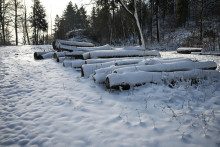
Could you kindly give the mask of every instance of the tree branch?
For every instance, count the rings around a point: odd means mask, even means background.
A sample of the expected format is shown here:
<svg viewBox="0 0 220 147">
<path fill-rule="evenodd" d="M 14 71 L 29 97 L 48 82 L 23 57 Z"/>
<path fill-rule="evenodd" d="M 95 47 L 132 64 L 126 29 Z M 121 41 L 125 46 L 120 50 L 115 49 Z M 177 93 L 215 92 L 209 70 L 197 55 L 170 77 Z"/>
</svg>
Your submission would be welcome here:
<svg viewBox="0 0 220 147">
<path fill-rule="evenodd" d="M 134 15 L 128 8 L 125 4 L 123 0 L 119 0 L 119 2 L 126 10 L 129 14 L 133 16 Z"/>
</svg>

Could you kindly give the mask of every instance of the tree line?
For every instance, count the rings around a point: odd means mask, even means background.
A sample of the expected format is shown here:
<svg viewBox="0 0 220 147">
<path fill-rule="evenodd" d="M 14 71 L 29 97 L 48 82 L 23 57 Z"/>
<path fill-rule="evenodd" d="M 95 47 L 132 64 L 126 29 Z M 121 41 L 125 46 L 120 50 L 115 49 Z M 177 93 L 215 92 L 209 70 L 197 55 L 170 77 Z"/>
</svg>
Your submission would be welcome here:
<svg viewBox="0 0 220 147">
<path fill-rule="evenodd" d="M 0 11 L 0 44 L 10 44 L 13 36 L 16 38 L 15 44 L 18 44 L 18 28 L 23 34 L 23 44 L 48 44 L 50 39 L 68 39 L 69 32 L 76 30 L 85 30 L 90 38 L 95 42 L 99 44 L 126 45 L 141 44 L 139 29 L 135 17 L 129 14 L 135 14 L 136 10 L 141 31 L 143 35 L 144 42 L 147 44 L 172 45 L 172 44 L 186 46 L 203 46 L 220 49 L 220 1 L 218 0 L 91 0 L 93 6 L 90 14 L 88 14 L 84 5 L 80 7 L 70 1 L 61 16 L 57 15 L 54 21 L 53 32 L 52 36 L 48 36 L 48 23 L 45 18 L 46 16 L 45 10 L 39 0 L 34 0 L 32 11 L 28 16 L 25 4 L 21 4 L 20 0 L 1 0 Z M 123 7 L 122 1 L 126 7 Z"/>
<path fill-rule="evenodd" d="M 0 45 L 9 45 L 13 44 L 13 38 L 15 38 L 15 40 L 14 44 L 17 45 L 19 44 L 19 40 L 22 40 L 22 44 L 26 45 L 26 44 L 30 45 L 31 44 L 43 44 L 48 43 L 49 39 L 48 30 L 48 23 L 46 20 L 46 14 L 45 9 L 41 3 L 40 0 L 33 0 L 33 4 L 31 7 L 31 13 L 27 15 L 27 7 L 25 3 L 25 0 L 24 1 L 18 0 L 0 0 Z M 19 35 L 19 33 L 21 34 L 23 35 Z M 23 38 L 18 38 L 21 37 Z"/>
<path fill-rule="evenodd" d="M 94 0 L 91 14 L 87 15 L 83 7 L 79 8 L 70 2 L 61 17 L 57 16 L 55 22 L 55 38 L 67 39 L 66 33 L 72 30 L 81 29 L 85 29 L 89 32 L 93 40 L 101 44 L 109 43 L 114 45 L 129 44 L 139 44 L 140 40 L 137 26 L 135 21 L 129 13 L 122 6 L 121 2 L 125 3 L 130 12 L 134 12 L 136 6 L 139 20 L 144 39 L 147 44 L 154 44 L 152 43 L 163 44 L 177 42 L 181 45 L 190 46 L 201 46 L 209 44 L 214 44 L 213 47 L 220 48 L 220 16 L 219 18 L 220 10 L 220 0 Z M 191 33 L 187 37 L 186 33 Z M 184 34 L 186 37 L 181 38 Z M 178 35 L 174 33 L 178 31 Z"/>
</svg>

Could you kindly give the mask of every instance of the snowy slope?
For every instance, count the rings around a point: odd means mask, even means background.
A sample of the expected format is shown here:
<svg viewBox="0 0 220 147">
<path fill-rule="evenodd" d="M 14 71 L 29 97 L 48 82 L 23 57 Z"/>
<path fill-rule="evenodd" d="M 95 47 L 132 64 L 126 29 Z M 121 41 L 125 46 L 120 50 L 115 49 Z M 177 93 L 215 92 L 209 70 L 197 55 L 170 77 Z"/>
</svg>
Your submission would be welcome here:
<svg viewBox="0 0 220 147">
<path fill-rule="evenodd" d="M 57 147 L 66 146 L 72 146 L 83 147 L 87 146 L 96 147 L 101 147 L 124 146 L 128 147 L 141 146 L 145 147 L 184 146 L 220 146 L 220 81 L 204 81 L 198 86 L 190 86 L 188 82 L 182 83 L 173 88 L 163 84 L 159 85 L 148 84 L 128 91 L 107 91 L 103 85 L 96 84 L 91 80 L 80 77 L 80 73 L 71 68 L 66 68 L 53 59 L 41 60 L 34 60 L 33 53 L 37 51 L 49 50 L 53 47 L 47 46 L 21 46 L 17 47 L 0 47 L 0 146 L 53 146 Z M 214 60 L 219 63 L 219 59 L 212 56 L 187 55 L 187 57 L 203 61 Z M 161 52 L 162 57 L 174 57 L 185 56 L 171 52 Z"/>
</svg>

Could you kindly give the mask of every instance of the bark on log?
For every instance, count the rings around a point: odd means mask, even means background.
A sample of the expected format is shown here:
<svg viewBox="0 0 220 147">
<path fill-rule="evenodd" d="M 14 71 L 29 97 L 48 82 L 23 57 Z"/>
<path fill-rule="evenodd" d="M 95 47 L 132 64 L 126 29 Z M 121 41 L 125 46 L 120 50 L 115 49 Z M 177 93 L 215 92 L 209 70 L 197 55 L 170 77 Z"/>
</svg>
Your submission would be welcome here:
<svg viewBox="0 0 220 147">
<path fill-rule="evenodd" d="M 183 71 L 171 72 L 172 73 L 166 72 L 162 72 L 164 73 L 158 72 L 145 72 L 141 71 L 135 72 L 129 72 L 121 74 L 115 74 L 117 73 L 109 74 L 106 78 L 106 87 L 112 89 L 119 89 L 120 87 L 123 89 L 130 89 L 131 86 L 139 86 L 148 83 L 157 83 L 155 84 L 161 83 L 165 83 L 169 84 L 174 82 L 178 82 L 191 80 L 192 83 L 191 84 L 196 81 L 209 78 L 214 79 L 214 78 L 218 80 L 220 79 L 220 74 L 218 71 L 214 70 L 202 70 L 196 69 L 194 70 L 187 71 Z"/>
<path fill-rule="evenodd" d="M 84 55 L 83 57 L 84 52 L 80 51 L 76 51 L 72 52 L 68 52 L 64 54 L 66 55 L 64 56 L 73 58 L 78 59 L 84 59 Z"/>
<path fill-rule="evenodd" d="M 187 54 L 191 54 L 191 52 L 201 52 L 202 50 L 202 48 L 188 48 L 184 47 L 186 48 L 179 48 L 177 49 L 177 53 Z"/>
<path fill-rule="evenodd" d="M 46 54 L 50 52 L 34 52 L 34 58 L 36 59 L 40 59 L 41 58 L 40 55 Z"/>
<path fill-rule="evenodd" d="M 201 52 L 200 55 L 209 55 L 220 56 L 220 52 Z"/>
<path fill-rule="evenodd" d="M 91 51 L 89 54 L 89 59 L 100 58 L 113 58 L 130 57 L 136 57 L 153 56 L 160 56 L 159 52 L 157 51 L 148 51 L 132 50 L 111 50 L 107 51 Z"/>
<path fill-rule="evenodd" d="M 124 68 L 122 68 L 114 70 L 114 73 L 120 73 L 131 72 L 138 71 L 155 72 L 168 72 L 181 71 L 185 71 L 195 69 L 211 70 L 215 70 L 217 68 L 217 64 L 216 63 L 212 61 L 202 62 L 193 62 L 186 61 L 182 62 L 174 62 L 161 64 L 149 65 L 142 65 L 130 67 Z"/>
<path fill-rule="evenodd" d="M 43 54 L 38 56 L 38 59 L 46 59 L 53 58 L 54 52 L 49 52 L 45 54 Z"/>
</svg>

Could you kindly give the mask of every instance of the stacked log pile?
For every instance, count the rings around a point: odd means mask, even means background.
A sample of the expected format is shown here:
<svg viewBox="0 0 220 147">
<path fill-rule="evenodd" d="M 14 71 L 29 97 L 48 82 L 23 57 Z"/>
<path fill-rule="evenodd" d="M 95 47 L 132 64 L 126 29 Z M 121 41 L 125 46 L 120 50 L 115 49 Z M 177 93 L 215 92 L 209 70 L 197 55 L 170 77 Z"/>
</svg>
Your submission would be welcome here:
<svg viewBox="0 0 220 147">
<path fill-rule="evenodd" d="M 209 77 L 216 78 L 220 79 L 220 73 L 214 69 L 218 68 L 217 67 L 217 63 L 211 61 L 203 62 L 194 61 L 190 59 L 184 58 L 165 58 L 167 59 L 160 58 L 160 55 L 158 51 L 147 51 L 142 48 L 138 46 L 134 47 L 128 47 L 120 49 L 112 48 L 111 46 L 107 45 L 96 47 L 91 43 L 56 40 L 53 44 L 54 48 L 60 52 L 38 52 L 34 54 L 35 59 L 55 58 L 58 62 L 62 62 L 64 67 L 71 67 L 81 71 L 81 77 L 93 79 L 96 83 L 101 84 L 105 84 L 106 88 L 113 89 L 128 89 L 133 86 L 139 86 L 148 83 L 171 83 L 181 81 L 185 81 L 190 80 L 195 83 L 199 80 L 208 78 Z M 193 50 L 197 52 L 197 49 Z"/>
</svg>

